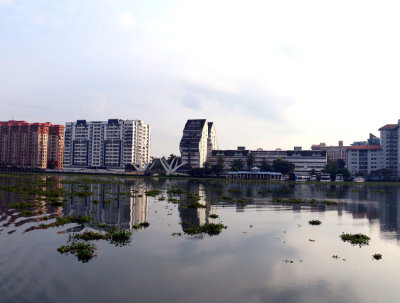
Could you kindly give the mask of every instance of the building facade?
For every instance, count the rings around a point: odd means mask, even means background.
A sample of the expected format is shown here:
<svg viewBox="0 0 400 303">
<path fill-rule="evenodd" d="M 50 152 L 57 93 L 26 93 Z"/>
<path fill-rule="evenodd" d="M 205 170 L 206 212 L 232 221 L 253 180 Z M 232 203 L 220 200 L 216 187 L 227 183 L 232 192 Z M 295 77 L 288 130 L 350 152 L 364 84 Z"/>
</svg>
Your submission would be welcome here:
<svg viewBox="0 0 400 303">
<path fill-rule="evenodd" d="M 25 121 L 19 121 L 11 120 L 7 122 L 0 122 L 0 164 L 3 166 L 25 168 L 34 168 L 43 169 L 50 168 L 59 169 L 63 168 L 64 131 L 64 126 L 60 125 L 54 125 L 50 122 L 40 123 L 29 123 Z"/>
<path fill-rule="evenodd" d="M 182 163 L 186 163 L 188 167 L 193 168 L 198 168 L 203 166 L 210 156 L 213 149 L 217 148 L 217 142 L 215 128 L 214 124 L 211 122 L 207 122 L 206 119 L 191 119 L 186 122 L 183 132 L 182 138 L 180 142 L 180 148 Z"/>
<path fill-rule="evenodd" d="M 214 150 L 210 159 L 210 164 L 214 165 L 218 164 L 218 160 L 221 156 L 224 161 L 224 167 L 226 171 L 230 170 L 234 161 L 239 160 L 243 161 L 245 167 L 247 166 L 246 162 L 249 154 L 254 155 L 254 167 L 262 168 L 262 162 L 267 162 L 271 167 L 274 160 L 281 159 L 293 163 L 295 167 L 294 173 L 301 175 L 309 174 L 313 171 L 317 173 L 322 172 L 327 163 L 327 155 L 326 151 L 320 151 L 300 150 L 302 149 L 285 151 L 279 150 L 270 151 L 262 150 L 241 150 Z"/>
<path fill-rule="evenodd" d="M 399 138 L 400 120 L 397 124 L 388 124 L 380 128 L 381 145 L 383 156 L 384 168 L 391 170 L 394 176 L 399 176 L 399 165 L 400 151 L 399 147 L 400 141 L 399 143 Z"/>
<path fill-rule="evenodd" d="M 352 145 L 347 151 L 347 168 L 351 175 L 361 174 L 364 175 L 369 175 L 373 171 L 375 171 L 384 168 L 384 154 L 382 150 L 380 145 Z"/>
<path fill-rule="evenodd" d="M 126 120 L 110 119 L 107 121 L 94 121 L 78 120 L 75 122 L 67 122 L 65 132 L 64 167 L 92 167 L 123 168 L 128 164 L 148 164 L 151 159 L 150 157 L 151 127 L 140 120 Z"/>
<path fill-rule="evenodd" d="M 337 146 L 328 146 L 324 143 L 320 143 L 319 145 L 312 145 L 311 148 L 312 151 L 318 151 L 316 150 L 326 151 L 327 157 L 330 161 L 331 160 L 335 161 L 341 159 L 345 161 L 346 161 L 346 153 L 347 149 L 351 146 L 345 146 L 343 145 L 343 141 L 339 141 Z"/>
</svg>

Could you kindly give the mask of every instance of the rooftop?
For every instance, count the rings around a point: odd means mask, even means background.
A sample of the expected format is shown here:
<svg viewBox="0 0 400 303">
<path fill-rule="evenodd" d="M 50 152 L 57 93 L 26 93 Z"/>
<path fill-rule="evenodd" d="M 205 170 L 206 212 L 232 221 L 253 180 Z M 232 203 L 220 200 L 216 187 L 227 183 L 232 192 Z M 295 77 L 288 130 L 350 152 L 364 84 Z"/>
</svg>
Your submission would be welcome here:
<svg viewBox="0 0 400 303">
<path fill-rule="evenodd" d="M 351 146 L 347 149 L 356 150 L 377 150 L 381 149 L 381 146 L 379 145 L 353 145 L 355 146 Z"/>
<path fill-rule="evenodd" d="M 380 128 L 379 127 L 379 132 L 380 130 L 391 129 L 395 129 L 400 126 L 397 124 L 386 124 L 386 125 Z"/>
</svg>

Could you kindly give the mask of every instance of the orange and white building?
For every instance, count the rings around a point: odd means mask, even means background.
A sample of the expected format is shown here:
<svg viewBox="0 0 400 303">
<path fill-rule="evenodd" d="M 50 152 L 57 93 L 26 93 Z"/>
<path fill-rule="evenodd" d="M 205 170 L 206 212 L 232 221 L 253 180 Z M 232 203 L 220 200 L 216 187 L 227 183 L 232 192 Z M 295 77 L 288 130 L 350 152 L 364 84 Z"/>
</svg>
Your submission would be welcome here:
<svg viewBox="0 0 400 303">
<path fill-rule="evenodd" d="M 9 121 L 0 122 L 0 166 L 26 168 L 36 168 L 43 169 L 47 168 L 62 169 L 63 165 L 64 139 L 64 125 L 54 125 L 50 122 L 40 123 L 29 123 L 25 121 L 19 121 L 11 120 Z"/>
</svg>

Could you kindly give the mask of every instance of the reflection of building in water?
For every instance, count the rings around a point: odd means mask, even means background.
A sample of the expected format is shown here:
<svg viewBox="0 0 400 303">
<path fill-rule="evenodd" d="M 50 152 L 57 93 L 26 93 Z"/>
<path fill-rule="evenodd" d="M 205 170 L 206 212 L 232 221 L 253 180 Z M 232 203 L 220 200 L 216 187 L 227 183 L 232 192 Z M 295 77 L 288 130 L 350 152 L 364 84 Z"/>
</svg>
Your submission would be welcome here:
<svg viewBox="0 0 400 303">
<path fill-rule="evenodd" d="M 189 208 L 185 207 L 185 203 L 179 204 L 178 209 L 182 224 L 182 228 L 185 232 L 186 227 L 193 226 L 199 226 L 208 223 L 214 222 L 215 219 L 210 219 L 209 215 L 216 212 L 216 207 L 207 202 L 206 189 L 203 184 L 191 184 L 186 190 L 199 195 L 200 199 L 197 202 L 207 207 L 205 208 Z"/>
<path fill-rule="evenodd" d="M 118 226 L 127 229 L 132 229 L 135 224 L 148 221 L 148 199 L 145 194 L 146 187 L 127 186 L 116 183 L 110 184 L 90 184 L 87 190 L 93 192 L 92 196 L 82 198 L 74 196 L 69 198 L 69 203 L 65 203 L 63 211 L 64 215 L 75 216 L 93 216 L 93 221 L 111 226 Z M 77 185 L 71 185 L 67 184 L 66 189 L 71 193 L 73 187 Z M 81 191 L 81 189 L 74 188 L 74 191 Z"/>
</svg>

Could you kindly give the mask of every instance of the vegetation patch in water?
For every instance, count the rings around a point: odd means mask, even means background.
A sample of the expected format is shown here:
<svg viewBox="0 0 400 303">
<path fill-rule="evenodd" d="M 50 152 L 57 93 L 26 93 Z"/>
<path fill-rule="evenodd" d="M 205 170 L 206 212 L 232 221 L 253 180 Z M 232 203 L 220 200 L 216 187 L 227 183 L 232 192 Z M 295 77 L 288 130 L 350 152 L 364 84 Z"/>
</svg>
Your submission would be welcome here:
<svg viewBox="0 0 400 303">
<path fill-rule="evenodd" d="M 197 202 L 192 202 L 192 203 L 185 205 L 184 208 L 190 208 L 194 209 L 201 208 L 207 208 L 207 206 Z"/>
<path fill-rule="evenodd" d="M 30 208 L 37 206 L 37 204 L 35 203 L 19 202 L 15 203 L 11 203 L 9 204 L 9 208 L 17 209 L 21 209 Z"/>
<path fill-rule="evenodd" d="M 128 230 L 120 229 L 116 227 L 114 227 L 109 230 L 106 234 L 107 239 L 113 244 L 117 246 L 124 246 L 130 243 L 131 242 L 132 232 Z"/>
<path fill-rule="evenodd" d="M 65 217 L 56 217 L 56 221 L 52 223 L 46 224 L 42 224 L 38 225 L 43 229 L 46 229 L 50 227 L 57 227 L 62 226 L 66 224 L 75 223 L 81 224 L 90 222 L 92 218 L 91 216 L 76 216 L 78 217 L 71 216 L 67 216 Z"/>
<path fill-rule="evenodd" d="M 88 241 L 98 240 L 107 239 L 107 236 L 99 232 L 95 232 L 86 230 L 82 233 L 78 234 L 75 234 L 69 237 L 72 239 Z"/>
<path fill-rule="evenodd" d="M 205 223 L 205 224 L 198 226 L 191 226 L 186 228 L 185 233 L 189 234 L 190 235 L 207 234 L 211 236 L 217 235 L 221 233 L 222 229 L 226 229 L 228 227 L 220 223 L 219 224 L 211 223 Z"/>
<path fill-rule="evenodd" d="M 69 254 L 69 253 L 73 254 L 77 257 L 80 262 L 86 263 L 94 257 L 96 256 L 95 252 L 96 248 L 94 244 L 87 243 L 83 242 L 72 242 L 68 245 L 63 245 L 56 250 L 62 254 Z"/>
<path fill-rule="evenodd" d="M 217 214 L 210 214 L 209 217 L 215 219 L 219 217 Z"/>
<path fill-rule="evenodd" d="M 146 228 L 150 226 L 150 223 L 148 222 L 141 222 L 141 223 L 134 225 L 133 228 L 137 230 L 142 228 Z"/>
<path fill-rule="evenodd" d="M 363 245 L 369 245 L 369 241 L 370 239 L 369 237 L 365 235 L 360 233 L 356 234 L 344 234 L 344 233 L 340 236 L 343 242 L 349 242 L 353 245 L 359 245 L 360 247 Z"/>
<path fill-rule="evenodd" d="M 374 254 L 373 257 L 373 259 L 378 260 L 382 259 L 382 254 Z"/>
<path fill-rule="evenodd" d="M 309 223 L 311 225 L 320 225 L 322 222 L 319 220 L 310 220 Z"/>
<path fill-rule="evenodd" d="M 151 191 L 147 191 L 144 193 L 148 196 L 155 197 L 161 194 L 163 192 L 159 190 L 149 190 Z"/>
</svg>

